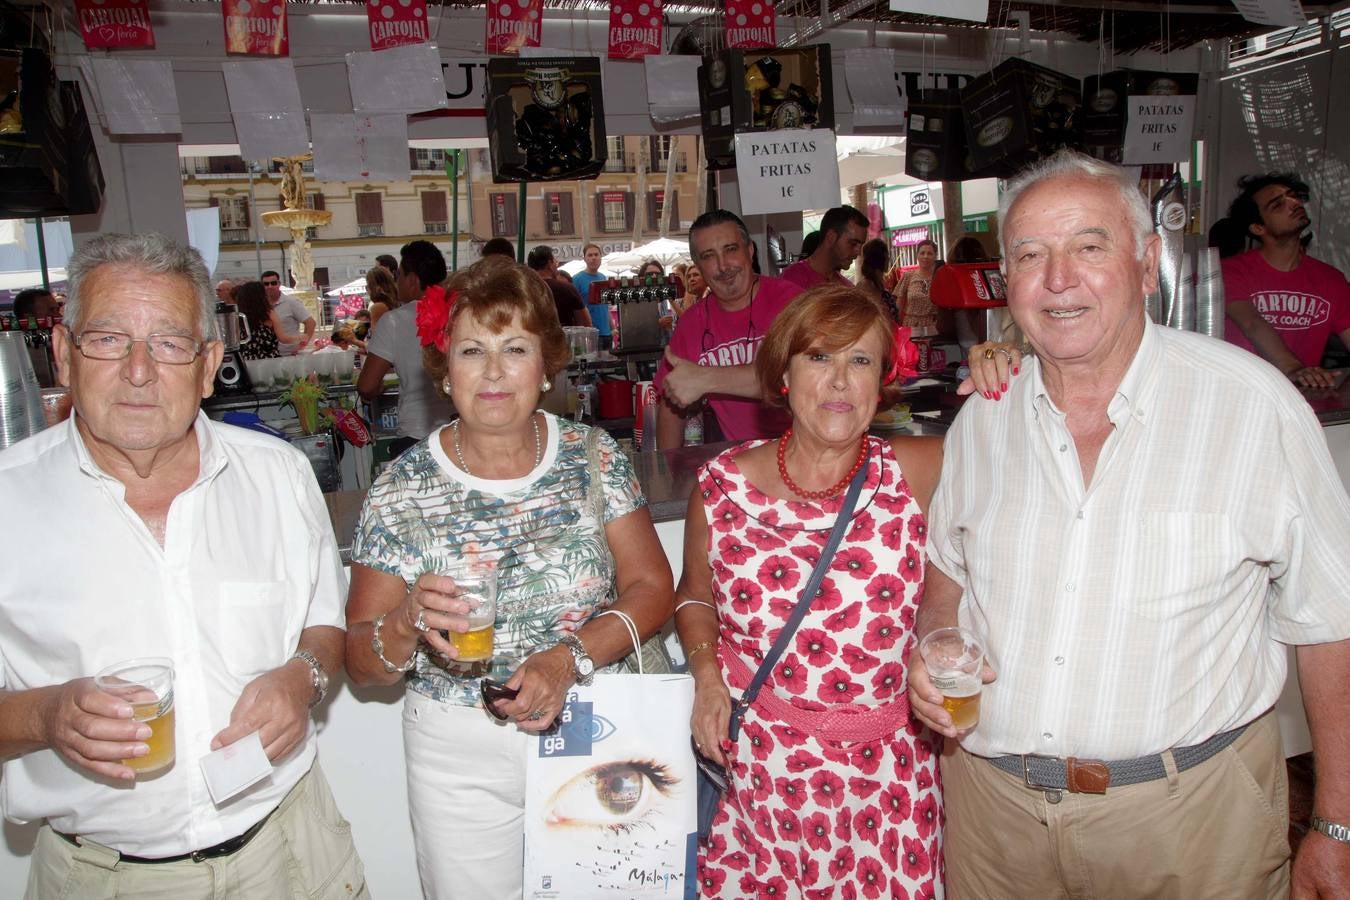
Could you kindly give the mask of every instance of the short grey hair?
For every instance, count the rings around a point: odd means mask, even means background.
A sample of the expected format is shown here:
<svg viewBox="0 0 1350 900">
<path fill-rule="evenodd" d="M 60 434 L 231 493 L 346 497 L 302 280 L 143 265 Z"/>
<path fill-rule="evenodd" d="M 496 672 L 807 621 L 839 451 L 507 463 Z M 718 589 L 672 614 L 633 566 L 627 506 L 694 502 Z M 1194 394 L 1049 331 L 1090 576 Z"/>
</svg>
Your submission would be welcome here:
<svg viewBox="0 0 1350 900">
<path fill-rule="evenodd" d="M 95 270 L 104 265 L 121 265 L 149 274 L 174 276 L 186 280 L 192 287 L 198 301 L 198 322 L 203 340 L 218 340 L 215 314 L 216 298 L 205 263 L 197 250 L 156 232 L 140 235 L 108 234 L 99 236 L 77 249 L 67 264 L 67 298 L 64 311 L 66 325 L 73 327 L 81 321 L 82 294 L 85 282 Z"/>
<path fill-rule="evenodd" d="M 1117 189 L 1132 231 L 1135 247 L 1136 258 L 1142 259 L 1145 251 L 1145 242 L 1154 229 L 1148 202 L 1136 182 L 1124 168 L 1094 158 L 1079 152 L 1065 149 L 1033 164 L 1022 171 L 1008 183 L 999 200 L 998 219 L 1000 226 L 999 244 L 1002 256 L 1001 268 L 1006 272 L 1009 255 L 1007 226 L 1009 213 L 1024 192 L 1042 181 L 1058 177 L 1084 177 L 1104 180 Z"/>
</svg>

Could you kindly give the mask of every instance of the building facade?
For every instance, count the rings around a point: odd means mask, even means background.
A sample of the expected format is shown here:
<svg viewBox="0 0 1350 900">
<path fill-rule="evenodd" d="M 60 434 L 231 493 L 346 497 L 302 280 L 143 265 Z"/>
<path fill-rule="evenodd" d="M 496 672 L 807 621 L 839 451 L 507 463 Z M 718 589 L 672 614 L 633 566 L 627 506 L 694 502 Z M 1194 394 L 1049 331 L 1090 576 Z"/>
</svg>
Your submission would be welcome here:
<svg viewBox="0 0 1350 900">
<path fill-rule="evenodd" d="M 698 210 L 697 138 L 682 136 L 610 136 L 609 161 L 597 180 L 528 184 L 525 190 L 525 248 L 545 243 L 554 246 L 560 261 L 580 258 L 583 244 L 595 241 L 607 253 L 660 237 L 660 220 L 666 201 L 666 167 L 673 167 L 669 235 L 684 235 Z M 409 178 L 391 182 L 321 182 L 313 179 L 312 164 L 306 164 L 309 206 L 333 212 L 331 224 L 310 230 L 316 286 L 332 288 L 360 277 L 381 253 L 397 254 L 402 244 L 421 237 L 435 242 L 452 261 L 451 183 L 446 171 L 447 149 L 409 148 Z M 251 171 L 239 156 L 197 155 L 185 146 L 179 150 L 185 208 L 218 208 L 221 228 L 220 256 L 214 278 L 253 279 L 263 270 L 275 269 L 288 278 L 290 233 L 261 223 L 260 212 L 282 208 L 279 167 Z M 465 165 L 459 184 L 458 261 L 463 266 L 477 259 L 482 243 L 493 237 L 505 237 L 516 243 L 518 237 L 520 192 L 518 184 L 493 184 L 487 149 L 463 150 Z"/>
</svg>

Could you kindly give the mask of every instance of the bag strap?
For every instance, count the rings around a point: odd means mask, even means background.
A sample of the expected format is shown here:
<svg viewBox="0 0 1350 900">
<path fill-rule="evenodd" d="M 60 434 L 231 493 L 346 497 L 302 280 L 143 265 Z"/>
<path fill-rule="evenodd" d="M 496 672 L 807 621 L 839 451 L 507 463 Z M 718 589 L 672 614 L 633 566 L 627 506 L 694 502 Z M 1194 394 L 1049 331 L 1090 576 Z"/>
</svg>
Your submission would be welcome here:
<svg viewBox="0 0 1350 900">
<path fill-rule="evenodd" d="M 607 609 L 597 614 L 596 618 L 607 615 L 619 617 L 629 634 L 634 650 L 632 655 L 637 659 L 638 671 L 639 675 L 645 674 L 643 666 L 639 633 L 632 619 L 626 612 L 616 609 Z"/>
<path fill-rule="evenodd" d="M 868 466 L 863 466 L 851 481 L 836 521 L 795 607 L 732 713 L 729 732 L 733 740 L 738 732 L 740 718 L 756 698 L 774 666 L 783 653 L 812 603 L 821 582 L 848 525 L 865 480 Z"/>
</svg>

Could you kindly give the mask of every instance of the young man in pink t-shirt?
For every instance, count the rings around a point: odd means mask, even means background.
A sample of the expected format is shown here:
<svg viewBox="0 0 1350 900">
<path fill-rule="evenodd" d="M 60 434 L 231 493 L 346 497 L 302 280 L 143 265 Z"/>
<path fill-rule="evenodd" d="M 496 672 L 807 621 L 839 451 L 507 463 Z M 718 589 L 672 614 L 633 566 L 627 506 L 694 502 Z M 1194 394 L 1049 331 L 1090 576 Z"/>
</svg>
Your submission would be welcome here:
<svg viewBox="0 0 1350 900">
<path fill-rule="evenodd" d="M 1305 254 L 1302 237 L 1311 223 L 1305 206 L 1309 187 L 1294 174 L 1272 174 L 1245 177 L 1239 181 L 1240 193 L 1231 206 L 1228 215 L 1261 243 L 1257 249 L 1223 260 L 1223 272 L 1229 326 L 1225 336 L 1230 342 L 1261 355 L 1301 386 L 1328 387 L 1334 382 L 1330 373 L 1320 367 L 1327 340 L 1334 333 L 1350 344 L 1350 285 L 1338 270 Z"/>
<path fill-rule="evenodd" d="M 820 230 L 821 241 L 810 255 L 785 269 L 780 277 L 797 285 L 803 290 L 831 283 L 853 286 L 840 272 L 852 265 L 867 237 L 868 220 L 862 212 L 851 206 L 846 205 L 828 210 L 822 220 Z"/>
</svg>

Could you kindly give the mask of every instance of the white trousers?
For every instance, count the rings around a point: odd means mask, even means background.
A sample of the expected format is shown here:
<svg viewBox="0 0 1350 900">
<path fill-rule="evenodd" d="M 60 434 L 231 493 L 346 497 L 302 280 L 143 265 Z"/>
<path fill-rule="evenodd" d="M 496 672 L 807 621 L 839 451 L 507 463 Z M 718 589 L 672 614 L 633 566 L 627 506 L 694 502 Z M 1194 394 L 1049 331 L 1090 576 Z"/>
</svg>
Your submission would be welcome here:
<svg viewBox="0 0 1350 900">
<path fill-rule="evenodd" d="M 426 900 L 520 900 L 523 892 L 523 838 L 526 750 L 529 738 L 512 724 L 497 724 L 480 708 L 445 704 L 408 690 L 405 701 L 403 719 L 409 804 L 420 880 Z"/>
</svg>

